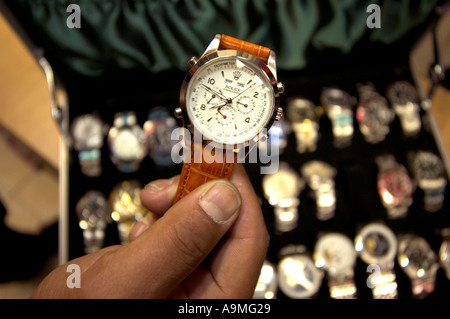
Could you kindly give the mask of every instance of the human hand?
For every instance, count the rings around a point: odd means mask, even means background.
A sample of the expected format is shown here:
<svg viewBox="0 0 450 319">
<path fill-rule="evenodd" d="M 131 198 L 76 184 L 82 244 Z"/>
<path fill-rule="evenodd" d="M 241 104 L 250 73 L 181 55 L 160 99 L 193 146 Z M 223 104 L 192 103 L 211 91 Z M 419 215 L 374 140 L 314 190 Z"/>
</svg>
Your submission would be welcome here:
<svg viewBox="0 0 450 319">
<path fill-rule="evenodd" d="M 33 298 L 242 298 L 251 298 L 256 284 L 269 242 L 268 234 L 256 195 L 242 165 L 236 164 L 230 181 L 220 180 L 212 181 L 202 185 L 171 207 L 180 176 L 167 180 L 154 181 L 141 191 L 141 202 L 151 211 L 146 222 L 138 222 L 130 233 L 130 244 L 119 246 L 111 246 L 68 262 L 79 265 L 81 270 L 81 288 L 67 288 L 66 281 L 68 274 L 65 265 L 59 267 L 46 277 L 33 294 Z"/>
</svg>

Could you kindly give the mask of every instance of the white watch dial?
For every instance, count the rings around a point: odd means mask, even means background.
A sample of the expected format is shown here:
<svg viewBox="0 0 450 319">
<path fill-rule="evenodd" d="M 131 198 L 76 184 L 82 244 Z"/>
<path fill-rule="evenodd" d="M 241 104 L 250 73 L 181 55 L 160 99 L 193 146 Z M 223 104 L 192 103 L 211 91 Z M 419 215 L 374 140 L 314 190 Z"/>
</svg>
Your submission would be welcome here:
<svg viewBox="0 0 450 319">
<path fill-rule="evenodd" d="M 115 156 L 122 160 L 128 161 L 136 159 L 142 158 L 143 149 L 144 147 L 142 143 L 139 139 L 133 132 L 131 129 L 124 129 L 118 131 L 116 136 L 112 141 L 112 150 Z"/>
<path fill-rule="evenodd" d="M 189 119 L 196 129 L 202 134 L 204 139 L 213 141 L 222 144 L 240 144 L 250 140 L 259 134 L 261 129 L 267 126 L 274 114 L 274 94 L 272 86 L 268 77 L 260 68 L 244 58 L 234 57 L 222 57 L 224 58 L 210 60 L 199 68 L 193 75 L 187 88 L 186 99 L 186 108 Z"/>
<path fill-rule="evenodd" d="M 101 147 L 103 140 L 103 125 L 100 119 L 94 116 L 90 115 L 84 115 L 77 118 L 74 122 L 72 128 L 72 134 L 76 144 L 77 148 L 84 149 L 82 148 L 88 149 Z"/>
</svg>

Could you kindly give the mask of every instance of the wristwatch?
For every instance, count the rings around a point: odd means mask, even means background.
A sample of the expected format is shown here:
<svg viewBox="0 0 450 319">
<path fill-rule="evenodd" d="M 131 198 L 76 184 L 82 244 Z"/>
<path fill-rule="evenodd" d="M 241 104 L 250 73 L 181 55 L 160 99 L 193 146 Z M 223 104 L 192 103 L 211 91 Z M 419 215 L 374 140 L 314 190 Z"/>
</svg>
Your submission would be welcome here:
<svg viewBox="0 0 450 319">
<path fill-rule="evenodd" d="M 291 169 L 287 163 L 281 162 L 278 171 L 272 174 L 263 175 L 262 183 L 264 194 L 269 203 L 274 207 L 275 223 L 276 230 L 280 232 L 285 232 L 293 230 L 297 227 L 298 219 L 298 207 L 300 203 L 299 196 L 305 185 L 304 181 L 300 177 L 295 170 Z"/>
<path fill-rule="evenodd" d="M 330 295 L 332 299 L 355 299 L 357 294 L 357 290 L 354 279 L 354 269 L 356 262 L 356 253 L 352 242 L 346 235 L 335 232 L 330 232 L 320 236 L 315 245 L 313 257 L 317 268 L 324 269 L 327 275 Z"/>
<path fill-rule="evenodd" d="M 424 193 L 424 209 L 428 212 L 435 212 L 442 208 L 444 201 L 445 188 L 447 184 L 447 181 L 445 177 L 443 164 L 440 158 L 430 151 L 416 151 L 418 152 L 409 154 L 409 158 L 410 170 L 413 172 L 415 180 L 418 186 Z"/>
<path fill-rule="evenodd" d="M 175 110 L 175 115 L 183 120 L 183 124 L 191 136 L 191 150 L 187 153 L 174 203 L 203 183 L 216 178 L 230 178 L 235 162 L 243 159 L 262 137 L 267 138 L 267 133 L 273 122 L 281 118 L 283 110 L 279 106 L 279 96 L 284 90 L 283 84 L 277 81 L 275 53 L 271 49 L 218 33 L 200 58 L 193 57 L 188 62 L 191 67 L 182 84 L 180 95 L 180 107 Z"/>
<path fill-rule="evenodd" d="M 382 202 L 387 211 L 388 218 L 395 219 L 405 217 L 409 208 L 413 201 L 413 197 L 415 186 L 408 173 L 407 169 L 402 165 L 398 163 L 392 155 L 380 155 L 375 160 L 378 166 L 377 189 Z"/>
<path fill-rule="evenodd" d="M 405 234 L 398 237 L 398 252 L 397 259 L 399 264 L 403 270 L 411 280 L 412 293 L 415 298 L 424 298 L 435 290 L 435 280 L 437 271 L 439 267 L 436 254 L 431 248 L 426 240 L 423 238 L 413 234 Z"/>
<path fill-rule="evenodd" d="M 298 153 L 313 152 L 316 150 L 319 136 L 319 126 L 318 119 L 313 102 L 307 99 L 299 98 L 294 98 L 287 103 L 286 110 L 286 117 L 290 122 L 296 138 L 297 148 L 296 147 Z"/>
<path fill-rule="evenodd" d="M 403 133 L 407 137 L 412 137 L 417 135 L 421 129 L 421 123 L 418 93 L 414 85 L 407 81 L 401 80 L 402 81 L 397 81 L 388 86 L 386 92 L 386 96 L 392 105 L 395 112 L 399 118 Z"/>
<path fill-rule="evenodd" d="M 114 163 L 121 172 L 128 173 L 134 172 L 139 169 L 141 161 L 143 160 L 147 153 L 145 145 L 145 135 L 143 129 L 138 125 L 135 112 L 134 111 L 116 113 L 114 119 L 114 126 L 109 130 L 108 139 L 112 162 Z"/>
<path fill-rule="evenodd" d="M 336 204 L 335 184 L 334 179 L 337 173 L 336 169 L 329 164 L 322 161 L 315 160 L 304 163 L 300 170 L 309 187 L 315 191 L 317 211 L 316 217 L 320 220 L 324 221 L 334 217 Z"/>
<path fill-rule="evenodd" d="M 129 240 L 128 236 L 130 231 L 136 222 L 142 220 L 148 212 L 146 208 L 142 204 L 140 200 L 141 186 L 137 180 L 129 180 L 121 182 L 114 187 L 110 194 L 109 199 L 112 210 L 111 215 L 112 219 L 117 223 L 118 231 L 121 244 L 126 244 Z"/>
<path fill-rule="evenodd" d="M 332 130 L 334 138 L 334 146 L 338 148 L 344 148 L 350 146 L 352 141 L 354 129 L 353 126 L 353 111 L 352 109 L 356 101 L 356 99 L 348 94 L 348 93 L 340 89 L 331 87 L 332 88 L 324 88 L 320 95 L 320 102 L 332 124 Z"/>
<path fill-rule="evenodd" d="M 83 232 L 84 248 L 85 253 L 88 254 L 99 250 L 103 247 L 105 234 L 105 230 L 108 224 L 112 222 L 110 214 L 111 214 L 111 209 L 107 200 L 100 191 L 90 190 L 83 195 L 76 204 L 75 210 L 79 221 L 79 225 Z"/>
<path fill-rule="evenodd" d="M 355 248 L 361 260 L 368 265 L 368 271 L 372 272 L 368 277 L 367 282 L 367 286 L 372 289 L 372 295 L 374 299 L 397 299 L 398 295 L 396 277 L 394 270 L 394 266 L 397 249 L 397 240 L 395 235 L 389 227 L 380 222 L 372 222 L 361 228 L 355 238 Z"/>
<path fill-rule="evenodd" d="M 441 234 L 443 238 L 443 240 L 441 244 L 439 252 L 439 256 L 440 264 L 445 273 L 446 277 L 450 280 L 450 228 L 446 228 L 441 231 Z"/>
<path fill-rule="evenodd" d="M 290 245 L 282 249 L 280 253 L 281 257 L 282 257 L 277 266 L 278 286 L 283 294 L 292 299 L 299 299 L 314 298 L 317 296 L 323 281 L 323 271 L 315 266 L 314 261 L 303 246 L 298 246 Z"/>
<path fill-rule="evenodd" d="M 394 112 L 389 107 L 387 100 L 379 94 L 371 83 L 364 85 L 361 84 L 357 85 L 360 103 L 358 104 L 356 112 L 356 118 L 361 132 L 367 142 L 374 144 L 378 143 L 384 140 L 390 130 L 390 125 L 395 116 Z"/>
<path fill-rule="evenodd" d="M 174 163 L 171 156 L 172 147 L 174 144 L 171 138 L 171 135 L 174 129 L 178 127 L 175 119 L 170 115 L 168 107 L 155 107 L 148 113 L 148 120 L 144 123 L 143 127 L 146 138 L 146 144 L 150 158 L 154 161 L 156 165 L 165 167 L 173 165 Z"/>
<path fill-rule="evenodd" d="M 101 160 L 101 148 L 102 148 L 107 127 L 99 116 L 95 114 L 84 114 L 74 118 L 71 127 L 71 134 L 73 141 L 73 147 L 78 153 L 78 155 L 81 171 L 85 176 L 94 177 L 101 175 L 102 171 Z"/>
<path fill-rule="evenodd" d="M 275 266 L 271 262 L 266 259 L 263 264 L 253 297 L 253 299 L 275 299 L 277 291 L 277 276 Z"/>
</svg>

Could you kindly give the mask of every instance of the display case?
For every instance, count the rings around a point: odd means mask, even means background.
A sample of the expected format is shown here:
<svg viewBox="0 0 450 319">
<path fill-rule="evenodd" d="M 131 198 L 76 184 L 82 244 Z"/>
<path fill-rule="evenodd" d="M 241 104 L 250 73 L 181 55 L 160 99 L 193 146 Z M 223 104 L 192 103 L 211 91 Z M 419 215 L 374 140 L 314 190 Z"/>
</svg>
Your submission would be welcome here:
<svg viewBox="0 0 450 319">
<path fill-rule="evenodd" d="M 369 36 L 361 37 L 349 50 L 325 49 L 318 53 L 310 46 L 302 51 L 309 62 L 302 66 L 298 58 L 289 62 L 289 53 L 276 36 L 284 29 L 267 13 L 274 29 L 266 40 L 268 45 L 273 44 L 282 62 L 277 78 L 286 85 L 281 100 L 285 115 L 270 131 L 269 149 L 258 149 L 270 155 L 270 163 L 244 163 L 258 196 L 271 239 L 255 297 L 280 298 L 437 298 L 450 296 L 449 255 L 450 206 L 448 159 L 442 150 L 427 96 L 423 95 L 409 63 L 409 56 L 420 33 L 437 17 L 433 10 L 413 11 L 422 17 L 403 36 L 389 43 L 371 42 Z M 157 68 L 157 62 L 148 67 L 126 67 L 128 60 L 104 62 L 107 52 L 97 52 L 99 60 L 88 60 L 95 75 L 76 71 L 77 64 L 84 62 L 65 54 L 78 52 L 57 46 L 56 34 L 43 34 L 32 11 L 38 9 L 26 2 L 3 1 L 1 9 L 26 41 L 46 73 L 52 98 L 52 112 L 61 129 L 62 143 L 60 169 L 60 261 L 64 262 L 110 245 L 126 243 L 128 230 L 147 213 L 139 201 L 139 190 L 152 180 L 171 177 L 181 172 L 181 163 L 173 163 L 169 158 L 172 141 L 169 134 L 182 123 L 173 117 L 173 110 L 179 105 L 179 91 L 187 67 L 179 67 L 190 56 L 183 56 L 208 43 L 197 43 L 207 35 L 196 37 L 185 50 L 172 51 L 177 65 Z M 53 11 L 63 23 L 67 16 L 66 3 L 62 3 Z M 299 35 L 292 30 L 283 34 L 282 41 L 294 43 Z M 88 18 L 81 27 L 88 34 L 100 36 L 91 30 Z M 271 174 L 261 174 L 261 168 L 272 165 L 277 169 Z M 167 32 L 177 25 L 149 25 Z M 334 15 L 328 11 L 319 16 L 322 22 Z M 175 47 L 187 41 L 172 41 L 167 46 Z M 144 56 L 147 48 L 133 47 Z M 106 48 L 99 37 L 99 51 Z M 367 13 L 357 6 L 353 9 Z"/>
</svg>

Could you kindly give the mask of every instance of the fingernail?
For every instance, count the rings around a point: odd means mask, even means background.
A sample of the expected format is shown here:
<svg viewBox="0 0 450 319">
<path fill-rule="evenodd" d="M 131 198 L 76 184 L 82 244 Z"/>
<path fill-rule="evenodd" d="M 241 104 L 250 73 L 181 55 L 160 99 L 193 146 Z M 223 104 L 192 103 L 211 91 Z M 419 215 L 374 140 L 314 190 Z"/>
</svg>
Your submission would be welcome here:
<svg viewBox="0 0 450 319">
<path fill-rule="evenodd" d="M 153 192 L 158 192 L 166 188 L 172 184 L 173 182 L 173 178 L 169 178 L 171 179 L 162 179 L 153 181 L 146 185 L 144 188 Z"/>
<path fill-rule="evenodd" d="M 143 232 L 149 228 L 149 224 L 146 218 L 144 218 L 144 219 L 138 222 L 134 225 L 133 233 L 136 238 L 140 236 Z"/>
<path fill-rule="evenodd" d="M 225 182 L 218 181 L 199 197 L 199 205 L 205 212 L 215 223 L 222 224 L 226 223 L 234 219 L 238 214 L 241 203 L 241 199 L 237 191 Z"/>
</svg>

